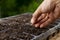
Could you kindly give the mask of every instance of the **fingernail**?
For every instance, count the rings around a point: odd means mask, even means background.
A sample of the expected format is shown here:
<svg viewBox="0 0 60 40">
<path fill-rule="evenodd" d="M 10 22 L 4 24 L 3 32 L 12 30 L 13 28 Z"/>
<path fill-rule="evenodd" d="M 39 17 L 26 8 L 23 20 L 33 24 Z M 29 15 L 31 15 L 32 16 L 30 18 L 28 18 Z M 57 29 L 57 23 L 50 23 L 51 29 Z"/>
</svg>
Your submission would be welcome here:
<svg viewBox="0 0 60 40">
<path fill-rule="evenodd" d="M 35 27 L 38 27 L 38 25 L 35 25 Z"/>
<path fill-rule="evenodd" d="M 32 19 L 31 18 L 31 23 L 34 24 L 34 20 Z"/>
<path fill-rule="evenodd" d="M 44 27 L 42 26 L 44 25 L 40 25 L 40 28 Z"/>
</svg>

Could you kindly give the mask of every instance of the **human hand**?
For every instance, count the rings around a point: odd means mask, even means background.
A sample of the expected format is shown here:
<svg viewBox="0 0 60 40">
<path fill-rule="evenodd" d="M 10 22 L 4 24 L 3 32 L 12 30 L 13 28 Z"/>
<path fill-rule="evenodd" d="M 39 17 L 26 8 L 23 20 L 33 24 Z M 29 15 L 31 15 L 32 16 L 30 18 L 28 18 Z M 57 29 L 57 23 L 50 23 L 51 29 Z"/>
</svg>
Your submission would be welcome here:
<svg viewBox="0 0 60 40">
<path fill-rule="evenodd" d="M 60 13 L 60 0 L 44 0 L 42 3 L 37 9 L 34 13 L 32 18 L 31 21 L 32 25 L 34 25 L 36 27 L 40 27 L 41 28 L 46 26 L 50 24 L 56 20 L 58 17 L 59 19 Z"/>
</svg>

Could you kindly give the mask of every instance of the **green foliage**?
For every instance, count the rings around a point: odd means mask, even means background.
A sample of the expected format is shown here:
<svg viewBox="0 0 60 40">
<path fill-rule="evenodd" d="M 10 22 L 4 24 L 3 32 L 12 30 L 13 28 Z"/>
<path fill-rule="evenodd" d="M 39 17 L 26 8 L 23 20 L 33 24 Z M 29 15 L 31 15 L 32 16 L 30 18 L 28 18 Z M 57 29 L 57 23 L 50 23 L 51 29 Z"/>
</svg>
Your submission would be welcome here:
<svg viewBox="0 0 60 40">
<path fill-rule="evenodd" d="M 11 16 L 22 13 L 29 12 L 34 12 L 39 5 L 43 0 L 0 0 L 0 17 L 6 17 Z"/>
<path fill-rule="evenodd" d="M 16 4 L 15 0 L 1 0 L 1 14 L 0 12 L 1 16 L 2 17 L 6 17 L 11 15 L 8 14 L 13 14 L 14 10 L 15 12 L 14 8 L 16 8 Z"/>
<path fill-rule="evenodd" d="M 34 12 L 38 5 L 38 3 L 33 1 L 32 3 L 27 6 L 24 6 L 24 5 L 20 8 L 20 12 Z"/>
<path fill-rule="evenodd" d="M 23 5 L 20 9 L 20 13 L 21 13 L 24 12 L 22 13 L 27 12 L 34 12 L 41 3 L 43 0 L 40 0 L 38 1 L 35 0 L 33 1 L 27 6 Z"/>
</svg>

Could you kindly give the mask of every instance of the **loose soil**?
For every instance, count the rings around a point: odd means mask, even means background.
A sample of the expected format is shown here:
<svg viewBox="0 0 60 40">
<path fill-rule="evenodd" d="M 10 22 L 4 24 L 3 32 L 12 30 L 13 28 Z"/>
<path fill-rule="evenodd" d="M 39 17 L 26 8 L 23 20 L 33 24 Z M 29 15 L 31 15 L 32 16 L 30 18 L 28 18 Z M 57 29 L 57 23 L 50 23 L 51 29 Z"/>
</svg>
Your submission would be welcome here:
<svg viewBox="0 0 60 40">
<path fill-rule="evenodd" d="M 0 40 L 29 40 L 35 37 L 33 35 L 37 36 L 40 35 L 40 34 L 45 32 L 51 28 L 55 26 L 49 25 L 48 27 L 40 29 L 41 28 L 35 28 L 35 27 L 31 25 L 30 20 L 32 16 L 31 14 L 22 14 L 24 15 L 19 15 L 15 17 L 7 18 L 0 20 Z M 54 24 L 57 25 L 57 23 Z"/>
</svg>

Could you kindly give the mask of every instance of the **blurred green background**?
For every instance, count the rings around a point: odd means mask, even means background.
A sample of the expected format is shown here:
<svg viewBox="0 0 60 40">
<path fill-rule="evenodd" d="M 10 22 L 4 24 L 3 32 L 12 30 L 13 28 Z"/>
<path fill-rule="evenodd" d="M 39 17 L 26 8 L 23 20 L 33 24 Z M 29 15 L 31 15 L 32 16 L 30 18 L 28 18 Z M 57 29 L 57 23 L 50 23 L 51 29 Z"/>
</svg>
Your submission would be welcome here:
<svg viewBox="0 0 60 40">
<path fill-rule="evenodd" d="M 0 18 L 11 16 L 23 13 L 30 12 L 34 12 L 39 5 L 40 5 L 43 0 L 0 0 Z"/>
</svg>

